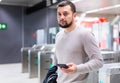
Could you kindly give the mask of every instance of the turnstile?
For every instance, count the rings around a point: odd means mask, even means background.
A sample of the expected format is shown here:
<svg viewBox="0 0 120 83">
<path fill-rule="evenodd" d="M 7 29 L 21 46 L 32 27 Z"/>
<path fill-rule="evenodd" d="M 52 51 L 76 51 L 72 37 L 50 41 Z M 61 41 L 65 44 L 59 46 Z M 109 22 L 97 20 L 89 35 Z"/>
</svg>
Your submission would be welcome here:
<svg viewBox="0 0 120 83">
<path fill-rule="evenodd" d="M 25 47 L 21 48 L 21 55 L 22 67 L 22 73 L 28 73 L 29 67 L 28 69 L 28 65 L 29 59 L 28 61 L 29 54 L 29 50 L 39 49 L 40 46 L 38 45 L 33 45 L 33 47 Z"/>
<path fill-rule="evenodd" d="M 24 47 L 26 48 L 21 48 L 21 55 L 22 59 L 21 57 L 22 65 L 22 73 L 27 73 L 28 71 L 28 50 L 32 49 L 30 48 L 32 47 Z"/>
<path fill-rule="evenodd" d="M 34 49 L 30 49 L 28 52 L 28 66 L 29 78 L 39 77 L 38 76 L 38 63 L 39 65 L 38 56 L 38 52 L 40 52 L 44 49 L 42 49 L 44 45 L 40 45 L 38 46 Z"/>
<path fill-rule="evenodd" d="M 104 64 L 110 63 L 114 63 L 118 62 L 118 57 L 117 59 L 118 53 L 114 51 L 101 51 L 102 57 L 103 55 Z"/>
<path fill-rule="evenodd" d="M 117 59 L 118 61 L 116 62 L 120 62 L 120 51 L 116 51 L 117 55 Z"/>
<path fill-rule="evenodd" d="M 52 67 L 52 58 L 54 55 L 54 45 L 46 45 L 44 49 L 44 51 L 40 52 L 38 52 L 38 59 L 40 63 L 38 65 L 38 75 L 39 83 L 43 83 L 43 79 L 44 79 L 50 67 Z"/>
<path fill-rule="evenodd" d="M 103 55 L 104 64 L 115 63 L 119 62 L 118 61 L 118 52 L 112 51 L 101 51 L 102 57 Z M 88 79 L 87 83 L 98 83 L 98 82 L 99 80 L 99 71 L 97 70 L 95 71 L 93 71 L 89 73 Z M 101 82 L 99 82 L 99 83 L 103 83 Z"/>
<path fill-rule="evenodd" d="M 108 64 L 104 64 L 104 65 L 99 71 L 99 83 L 119 83 L 120 81 L 120 63 L 112 63 Z"/>
</svg>

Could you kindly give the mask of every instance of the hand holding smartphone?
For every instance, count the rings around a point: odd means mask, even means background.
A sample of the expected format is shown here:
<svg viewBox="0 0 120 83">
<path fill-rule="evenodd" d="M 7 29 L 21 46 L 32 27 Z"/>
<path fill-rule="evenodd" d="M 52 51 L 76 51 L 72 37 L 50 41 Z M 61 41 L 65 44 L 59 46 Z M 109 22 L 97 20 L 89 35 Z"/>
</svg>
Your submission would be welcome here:
<svg viewBox="0 0 120 83">
<path fill-rule="evenodd" d="M 57 64 L 57 66 L 59 66 L 61 68 L 66 68 L 66 69 L 70 67 L 65 64 Z"/>
</svg>

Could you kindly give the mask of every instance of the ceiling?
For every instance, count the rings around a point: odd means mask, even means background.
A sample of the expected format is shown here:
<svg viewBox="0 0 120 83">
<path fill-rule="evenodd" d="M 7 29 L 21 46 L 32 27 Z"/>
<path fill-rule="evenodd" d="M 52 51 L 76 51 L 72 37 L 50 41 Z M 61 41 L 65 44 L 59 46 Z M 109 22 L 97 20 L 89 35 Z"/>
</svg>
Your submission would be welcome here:
<svg viewBox="0 0 120 83">
<path fill-rule="evenodd" d="M 0 4 L 5 5 L 11 5 L 24 6 L 32 6 L 44 0 L 2 0 L 2 2 L 0 2 Z"/>
<path fill-rule="evenodd" d="M 107 14 L 120 14 L 120 0 L 72 0 L 75 4 L 77 8 L 77 11 L 80 12 L 92 13 Z M 116 7 L 112 7 L 115 6 L 116 5 Z"/>
<path fill-rule="evenodd" d="M 77 8 L 77 11 L 81 13 L 89 13 L 87 14 L 91 13 L 104 14 L 120 14 L 120 0 L 70 0 L 74 2 Z M 2 0 L 2 2 L 0 2 L 0 4 L 8 5 L 12 5 L 27 6 L 31 6 L 43 1 L 44 0 Z M 113 5 L 118 5 L 114 8 L 111 7 L 113 6 L 115 6 Z M 105 10 L 102 9 L 103 7 L 104 9 Z M 50 0 L 46 0 L 48 1 Z"/>
</svg>

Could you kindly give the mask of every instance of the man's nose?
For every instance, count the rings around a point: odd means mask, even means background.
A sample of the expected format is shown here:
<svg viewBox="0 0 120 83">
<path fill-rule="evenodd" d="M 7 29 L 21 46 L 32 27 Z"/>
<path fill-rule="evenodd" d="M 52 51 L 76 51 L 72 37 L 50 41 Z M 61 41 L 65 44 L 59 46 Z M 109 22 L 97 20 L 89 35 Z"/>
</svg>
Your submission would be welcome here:
<svg viewBox="0 0 120 83">
<path fill-rule="evenodd" d="M 60 18 L 63 19 L 64 19 L 64 15 L 61 15 Z"/>
</svg>

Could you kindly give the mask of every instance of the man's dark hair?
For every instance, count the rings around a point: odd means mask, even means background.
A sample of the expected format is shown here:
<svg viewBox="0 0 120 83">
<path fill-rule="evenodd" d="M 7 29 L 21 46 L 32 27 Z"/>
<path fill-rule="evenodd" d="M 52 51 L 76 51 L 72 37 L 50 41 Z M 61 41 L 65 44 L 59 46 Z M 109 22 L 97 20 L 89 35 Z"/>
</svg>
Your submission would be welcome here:
<svg viewBox="0 0 120 83">
<path fill-rule="evenodd" d="M 77 12 L 76 11 L 76 8 L 74 4 L 70 1 L 67 0 L 65 1 L 60 2 L 57 6 L 57 9 L 59 7 L 63 7 L 69 5 L 70 6 L 73 13 Z"/>
</svg>

